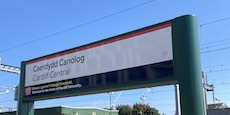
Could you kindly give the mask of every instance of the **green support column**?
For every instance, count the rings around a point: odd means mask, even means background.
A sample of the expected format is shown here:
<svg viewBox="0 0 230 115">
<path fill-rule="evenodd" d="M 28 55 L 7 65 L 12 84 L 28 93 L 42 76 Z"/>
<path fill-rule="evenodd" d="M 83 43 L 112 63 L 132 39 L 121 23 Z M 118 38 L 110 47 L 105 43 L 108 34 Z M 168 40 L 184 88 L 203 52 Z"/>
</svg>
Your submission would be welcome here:
<svg viewBox="0 0 230 115">
<path fill-rule="evenodd" d="M 196 17 L 191 15 L 186 15 L 188 16 L 183 16 L 175 19 L 173 22 L 173 41 L 174 61 L 173 59 L 174 67 L 174 75 L 178 81 L 179 83 L 180 89 L 180 93 L 181 113 L 183 115 L 204 115 L 206 114 L 206 110 L 204 105 L 203 92 L 201 69 L 200 58 L 200 52 L 199 47 L 197 18 Z"/>
<path fill-rule="evenodd" d="M 34 115 L 34 103 L 33 101 L 27 102 L 23 101 L 24 94 L 25 90 L 24 86 L 25 82 L 25 62 L 22 62 L 21 64 L 21 68 L 20 81 L 19 90 L 19 94 L 17 108 L 17 115 Z"/>
</svg>

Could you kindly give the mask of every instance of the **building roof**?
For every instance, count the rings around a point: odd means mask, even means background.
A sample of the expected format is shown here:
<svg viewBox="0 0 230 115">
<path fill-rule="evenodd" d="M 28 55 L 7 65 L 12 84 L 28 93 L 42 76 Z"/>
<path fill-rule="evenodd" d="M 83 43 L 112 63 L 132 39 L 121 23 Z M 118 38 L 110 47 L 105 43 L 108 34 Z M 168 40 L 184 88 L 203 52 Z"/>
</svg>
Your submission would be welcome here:
<svg viewBox="0 0 230 115">
<path fill-rule="evenodd" d="M 55 106 L 57 107 L 53 107 L 43 108 L 35 109 L 34 114 L 35 115 L 96 115 L 94 114 L 101 115 L 110 115 L 108 114 L 114 115 L 118 115 L 119 110 L 110 110 L 112 111 L 108 110 L 99 108 L 91 107 L 73 107 L 59 106 Z M 0 112 L 0 115 L 16 115 L 16 112 L 14 111 L 10 112 Z"/>
<path fill-rule="evenodd" d="M 217 103 L 215 104 L 210 104 L 208 105 L 208 109 L 221 109 L 230 108 L 224 103 Z"/>
</svg>

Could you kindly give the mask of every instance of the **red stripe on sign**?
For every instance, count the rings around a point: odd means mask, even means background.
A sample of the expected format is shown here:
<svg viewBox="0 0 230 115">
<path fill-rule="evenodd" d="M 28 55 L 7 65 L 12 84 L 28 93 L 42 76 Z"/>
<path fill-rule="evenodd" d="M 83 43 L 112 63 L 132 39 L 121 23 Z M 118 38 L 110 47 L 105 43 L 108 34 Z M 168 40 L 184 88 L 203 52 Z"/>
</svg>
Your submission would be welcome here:
<svg viewBox="0 0 230 115">
<path fill-rule="evenodd" d="M 171 26 L 171 23 L 167 23 L 169 24 L 166 24 L 152 28 L 151 28 L 144 30 L 133 33 L 126 35 L 116 38 L 108 40 L 94 44 L 79 48 L 70 50 L 65 52 L 63 52 L 49 56 L 45 57 L 30 61 L 26 62 L 26 64 L 30 64 L 42 61 L 49 59 L 58 57 L 69 54 L 85 50 L 93 48 L 104 45 L 119 41 L 130 38 L 140 35 L 154 31 L 165 28 Z"/>
</svg>

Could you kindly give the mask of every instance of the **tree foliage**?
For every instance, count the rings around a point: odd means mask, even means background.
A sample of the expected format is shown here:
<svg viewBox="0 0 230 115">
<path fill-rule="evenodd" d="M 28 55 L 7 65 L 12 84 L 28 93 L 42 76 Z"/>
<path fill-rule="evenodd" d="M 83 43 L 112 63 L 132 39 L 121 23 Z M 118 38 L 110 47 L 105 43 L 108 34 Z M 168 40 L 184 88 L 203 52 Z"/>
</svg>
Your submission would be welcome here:
<svg viewBox="0 0 230 115">
<path fill-rule="evenodd" d="M 121 105 L 117 106 L 117 108 L 119 111 L 119 115 L 160 115 L 158 110 L 153 107 L 151 107 L 147 104 L 141 104 L 135 103 L 137 104 L 134 104 L 132 108 L 128 105 Z"/>
<path fill-rule="evenodd" d="M 132 108 L 128 105 L 120 105 L 116 107 L 117 109 L 118 111 L 119 109 L 119 115 L 133 115 L 132 112 Z"/>
</svg>

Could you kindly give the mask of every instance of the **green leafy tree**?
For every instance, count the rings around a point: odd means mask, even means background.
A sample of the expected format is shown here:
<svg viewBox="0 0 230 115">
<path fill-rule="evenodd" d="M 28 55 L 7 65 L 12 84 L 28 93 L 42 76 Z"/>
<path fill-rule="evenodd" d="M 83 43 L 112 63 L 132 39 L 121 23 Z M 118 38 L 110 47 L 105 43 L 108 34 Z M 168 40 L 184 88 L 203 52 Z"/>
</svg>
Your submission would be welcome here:
<svg viewBox="0 0 230 115">
<path fill-rule="evenodd" d="M 151 107 L 147 104 L 141 104 L 135 103 L 137 104 L 134 104 L 132 108 L 128 105 L 120 105 L 116 107 L 119 111 L 119 115 L 160 115 L 159 111 L 153 107 Z"/>
<path fill-rule="evenodd" d="M 132 108 L 128 105 L 119 105 L 115 108 L 117 108 L 118 111 L 119 109 L 119 115 L 133 115 L 132 112 Z"/>
<path fill-rule="evenodd" d="M 144 114 L 147 110 L 147 108 L 145 104 L 139 104 L 137 103 L 133 105 L 133 114 L 136 115 L 144 115 Z"/>
</svg>

